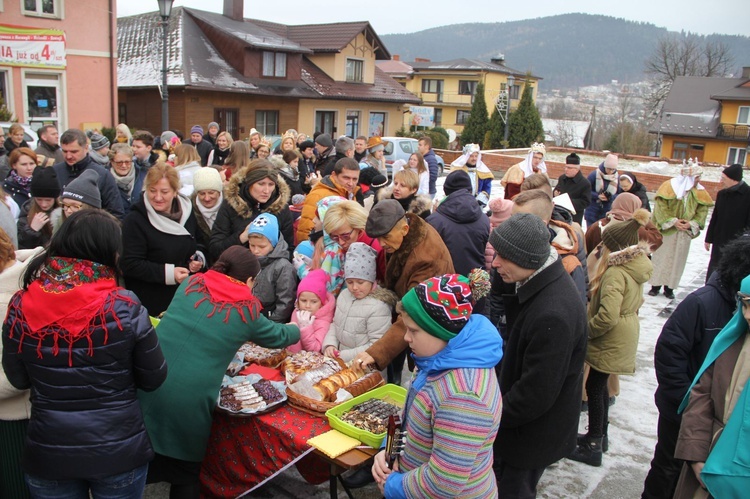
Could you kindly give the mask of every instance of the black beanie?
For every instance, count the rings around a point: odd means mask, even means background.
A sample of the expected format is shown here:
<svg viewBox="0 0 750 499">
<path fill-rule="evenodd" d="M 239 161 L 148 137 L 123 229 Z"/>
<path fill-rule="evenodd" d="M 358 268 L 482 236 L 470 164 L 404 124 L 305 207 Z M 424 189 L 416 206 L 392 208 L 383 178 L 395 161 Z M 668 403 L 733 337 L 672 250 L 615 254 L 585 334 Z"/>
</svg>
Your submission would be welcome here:
<svg viewBox="0 0 750 499">
<path fill-rule="evenodd" d="M 572 153 L 566 157 L 565 164 L 572 165 L 580 165 L 580 157 L 574 152 Z"/>
<path fill-rule="evenodd" d="M 30 192 L 33 197 L 46 198 L 57 198 L 60 194 L 61 191 L 55 170 L 51 167 L 38 167 L 34 169 L 30 186 Z"/>
<path fill-rule="evenodd" d="M 731 179 L 738 182 L 743 179 L 743 168 L 741 164 L 736 164 L 731 165 L 725 168 L 722 172 L 726 176 Z"/>
<path fill-rule="evenodd" d="M 465 189 L 472 193 L 472 186 L 471 179 L 465 171 L 461 170 L 457 170 L 450 173 L 447 177 L 444 184 L 443 189 L 446 196 L 461 189 Z"/>
</svg>

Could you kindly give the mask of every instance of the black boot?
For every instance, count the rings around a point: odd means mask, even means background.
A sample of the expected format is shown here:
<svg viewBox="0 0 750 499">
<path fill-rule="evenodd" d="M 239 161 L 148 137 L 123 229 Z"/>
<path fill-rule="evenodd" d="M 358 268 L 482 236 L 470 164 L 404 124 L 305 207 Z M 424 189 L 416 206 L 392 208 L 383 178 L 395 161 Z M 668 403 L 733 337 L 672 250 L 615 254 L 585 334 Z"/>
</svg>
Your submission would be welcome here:
<svg viewBox="0 0 750 499">
<path fill-rule="evenodd" d="M 658 295 L 661 288 L 661 286 L 652 286 L 648 293 L 649 296 L 656 296 Z"/>
<path fill-rule="evenodd" d="M 345 477 L 341 476 L 340 478 L 343 484 L 350 489 L 361 488 L 375 481 L 372 475 L 371 466 L 367 465 Z"/>
<path fill-rule="evenodd" d="M 598 467 L 602 465 L 602 437 L 595 438 L 587 436 L 583 444 L 579 444 L 573 452 L 568 458 L 591 466 Z"/>
<path fill-rule="evenodd" d="M 664 296 L 670 300 L 675 298 L 674 291 L 674 290 L 666 286 L 664 286 Z"/>
<path fill-rule="evenodd" d="M 602 452 L 606 453 L 608 450 L 608 436 L 607 432 L 609 423 L 605 423 L 603 435 L 602 440 Z M 586 444 L 590 438 L 588 433 L 578 433 L 577 438 L 577 445 L 580 446 Z"/>
</svg>

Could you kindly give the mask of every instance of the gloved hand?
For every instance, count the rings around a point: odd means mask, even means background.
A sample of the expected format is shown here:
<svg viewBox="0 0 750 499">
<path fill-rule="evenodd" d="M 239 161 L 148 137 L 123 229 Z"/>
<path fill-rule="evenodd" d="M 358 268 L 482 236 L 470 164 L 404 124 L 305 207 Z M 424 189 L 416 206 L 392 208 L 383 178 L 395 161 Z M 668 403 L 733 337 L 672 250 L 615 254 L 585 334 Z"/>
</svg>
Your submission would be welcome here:
<svg viewBox="0 0 750 499">
<path fill-rule="evenodd" d="M 292 262 L 294 266 L 297 271 L 304 266 L 311 268 L 312 266 L 312 258 L 300 254 L 295 252 Z"/>
<path fill-rule="evenodd" d="M 309 311 L 305 311 L 299 310 L 301 311 L 297 311 L 297 321 L 300 328 L 304 328 L 310 326 L 314 321 L 315 317 Z"/>
</svg>

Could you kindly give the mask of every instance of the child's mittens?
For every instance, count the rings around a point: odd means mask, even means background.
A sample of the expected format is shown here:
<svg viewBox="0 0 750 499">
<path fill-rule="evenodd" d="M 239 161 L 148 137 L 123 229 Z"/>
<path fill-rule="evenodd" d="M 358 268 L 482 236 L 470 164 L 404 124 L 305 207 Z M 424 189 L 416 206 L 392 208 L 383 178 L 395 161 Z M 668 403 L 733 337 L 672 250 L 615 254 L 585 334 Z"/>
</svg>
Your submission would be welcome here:
<svg viewBox="0 0 750 499">
<path fill-rule="evenodd" d="M 312 265 L 312 259 L 304 255 L 294 252 L 294 256 L 292 261 L 296 271 L 299 271 L 300 268 L 305 267 L 310 268 Z"/>
<path fill-rule="evenodd" d="M 315 317 L 308 311 L 297 311 L 297 322 L 300 328 L 305 328 L 311 325 L 314 321 Z"/>
</svg>

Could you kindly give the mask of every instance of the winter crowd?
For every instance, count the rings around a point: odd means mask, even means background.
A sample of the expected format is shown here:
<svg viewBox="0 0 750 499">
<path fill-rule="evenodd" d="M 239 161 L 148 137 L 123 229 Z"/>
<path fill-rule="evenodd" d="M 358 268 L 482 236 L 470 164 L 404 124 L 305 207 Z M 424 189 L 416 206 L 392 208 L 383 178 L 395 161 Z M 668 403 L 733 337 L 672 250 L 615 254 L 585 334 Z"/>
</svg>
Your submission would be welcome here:
<svg viewBox="0 0 750 499">
<path fill-rule="evenodd" d="M 599 467 L 608 448 L 609 407 L 619 393 L 618 376 L 634 374 L 644 283 L 652 294 L 674 299 L 692 240 L 703 232 L 711 258 L 706 286 L 685 297 L 667 322 L 656 347 L 658 441 L 642 497 L 740 497 L 750 484 L 750 397 L 743 389 L 750 372 L 750 194 L 741 165 L 726 167 L 715 203 L 700 183 L 701 167 L 691 163 L 657 189 L 652 213 L 645 187 L 610 154 L 587 178 L 576 154 L 568 155 L 563 176 L 549 180 L 543 144 L 532 144 L 527 157 L 503 175 L 504 195 L 492 194 L 492 175 L 477 144 L 468 144 L 452 165 L 438 196 L 438 161 L 428 136 L 408 159 L 386 165 L 382 138 L 311 136 L 287 129 L 276 149 L 256 130 L 240 141 L 211 122 L 206 130 L 196 124 L 187 138 L 175 130 L 157 136 L 119 124 L 114 144 L 99 133 L 41 127 L 39 146 L 32 151 L 13 127 L 0 140 L 0 301 L 4 312 L 0 390 L 0 498 L 140 498 L 146 483 L 170 482 L 170 498 L 200 497 L 200 467 L 209 441 L 214 406 L 225 371 L 240 346 L 249 340 L 263 347 L 315 352 L 381 371 L 389 382 L 400 384 L 405 360 L 412 372 L 403 417 L 405 448 L 391 467 L 383 450 L 368 468 L 344 478 L 350 488 L 374 481 L 386 497 L 533 498 L 544 469 L 564 457 Z M 588 410 L 588 433 L 577 434 L 582 406 Z"/>
</svg>

